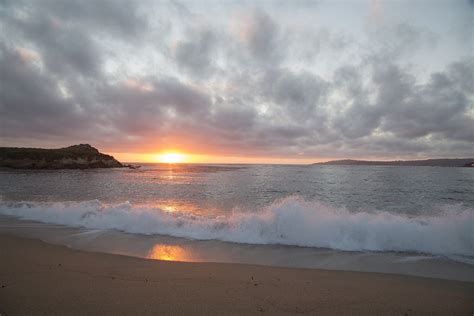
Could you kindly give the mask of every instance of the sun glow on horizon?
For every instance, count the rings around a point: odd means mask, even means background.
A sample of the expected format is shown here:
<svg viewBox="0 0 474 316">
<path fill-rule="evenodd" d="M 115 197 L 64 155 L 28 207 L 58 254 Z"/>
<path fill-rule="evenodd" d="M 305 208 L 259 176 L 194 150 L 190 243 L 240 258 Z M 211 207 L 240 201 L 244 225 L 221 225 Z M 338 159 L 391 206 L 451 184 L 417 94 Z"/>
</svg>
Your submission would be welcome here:
<svg viewBox="0 0 474 316">
<path fill-rule="evenodd" d="M 168 151 L 143 153 L 123 152 L 108 152 L 120 161 L 126 163 L 167 163 L 171 164 L 180 163 L 198 163 L 217 164 L 221 163 L 228 164 L 306 164 L 331 160 L 340 159 L 338 158 L 302 157 L 262 157 L 258 156 L 254 157 L 250 156 L 245 157 L 239 156 L 217 155 L 210 153 L 206 154 L 200 153 L 183 153 L 183 152 L 167 150 Z"/>
<path fill-rule="evenodd" d="M 164 153 L 156 155 L 155 159 L 157 162 L 164 163 L 168 163 L 172 164 L 177 163 L 182 163 L 186 161 L 186 155 L 181 153 L 173 152 L 168 152 Z"/>
</svg>

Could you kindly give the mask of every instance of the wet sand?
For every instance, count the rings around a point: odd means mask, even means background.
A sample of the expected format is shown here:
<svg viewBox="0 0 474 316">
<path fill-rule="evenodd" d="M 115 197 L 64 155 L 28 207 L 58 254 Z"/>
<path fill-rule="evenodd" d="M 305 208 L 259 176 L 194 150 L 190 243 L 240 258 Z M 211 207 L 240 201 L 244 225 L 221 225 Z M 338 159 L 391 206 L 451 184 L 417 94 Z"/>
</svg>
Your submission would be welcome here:
<svg viewBox="0 0 474 316">
<path fill-rule="evenodd" d="M 53 245 L 36 240 L 0 235 L 0 315 L 47 314 L 254 314 L 291 314 L 302 313 L 323 315 L 344 314 L 386 314 L 400 315 L 435 314 L 445 315 L 450 314 L 471 315 L 474 311 L 474 283 L 385 274 L 271 267 L 239 264 L 193 263 L 171 262 L 73 250 L 63 246 Z"/>
</svg>

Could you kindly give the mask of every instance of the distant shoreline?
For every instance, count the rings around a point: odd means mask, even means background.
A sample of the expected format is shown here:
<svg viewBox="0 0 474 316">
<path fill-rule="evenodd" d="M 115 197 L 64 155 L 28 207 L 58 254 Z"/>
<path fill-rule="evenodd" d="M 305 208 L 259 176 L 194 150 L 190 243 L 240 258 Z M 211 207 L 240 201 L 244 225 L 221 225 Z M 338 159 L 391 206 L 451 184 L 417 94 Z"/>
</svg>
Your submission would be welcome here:
<svg viewBox="0 0 474 316">
<path fill-rule="evenodd" d="M 414 160 L 383 161 L 352 160 L 352 159 L 335 160 L 331 161 L 316 163 L 311 164 L 313 165 L 349 165 L 372 166 L 422 166 L 445 167 L 474 167 L 474 158 L 447 158 L 445 159 L 436 159 Z"/>
</svg>

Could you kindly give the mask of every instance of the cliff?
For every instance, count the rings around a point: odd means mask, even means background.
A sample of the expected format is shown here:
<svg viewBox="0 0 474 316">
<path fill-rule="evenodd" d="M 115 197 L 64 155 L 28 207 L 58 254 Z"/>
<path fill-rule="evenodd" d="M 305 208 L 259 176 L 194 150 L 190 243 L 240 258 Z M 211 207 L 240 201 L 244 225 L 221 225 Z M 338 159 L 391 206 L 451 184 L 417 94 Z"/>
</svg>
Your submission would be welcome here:
<svg viewBox="0 0 474 316">
<path fill-rule="evenodd" d="M 57 149 L 23 148 L 0 147 L 0 167 L 6 167 L 18 169 L 79 169 L 102 168 L 106 168 L 125 167 L 112 156 L 101 153 L 95 148 L 87 144 L 80 144 Z"/>
<path fill-rule="evenodd" d="M 429 159 L 425 160 L 389 161 L 375 161 L 353 160 L 348 159 L 331 161 L 320 163 L 316 163 L 313 165 L 363 165 L 368 166 L 372 165 L 389 166 L 430 166 L 453 167 L 472 167 L 474 163 L 474 158 L 463 158 L 459 159 L 456 158 L 452 159 Z"/>
</svg>

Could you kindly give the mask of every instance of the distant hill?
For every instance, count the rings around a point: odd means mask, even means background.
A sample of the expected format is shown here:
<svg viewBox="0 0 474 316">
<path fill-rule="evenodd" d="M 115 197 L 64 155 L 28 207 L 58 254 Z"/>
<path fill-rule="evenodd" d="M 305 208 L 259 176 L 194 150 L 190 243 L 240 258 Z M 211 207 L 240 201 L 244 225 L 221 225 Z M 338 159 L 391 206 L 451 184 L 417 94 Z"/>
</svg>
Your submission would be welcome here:
<svg viewBox="0 0 474 316">
<path fill-rule="evenodd" d="M 87 144 L 80 144 L 63 148 L 55 149 L 27 148 L 0 147 L 0 167 L 6 167 L 18 169 L 79 169 L 102 168 L 106 168 L 125 167 L 112 156 L 101 153 L 95 148 Z"/>
<path fill-rule="evenodd" d="M 402 161 L 404 160 L 394 161 L 376 161 L 354 160 L 348 159 L 331 161 L 319 163 L 315 163 L 312 165 L 345 165 L 384 166 L 430 166 L 453 167 L 474 167 L 474 158 L 459 158 L 454 159 L 438 159 L 416 160 L 410 160 Z"/>
</svg>

